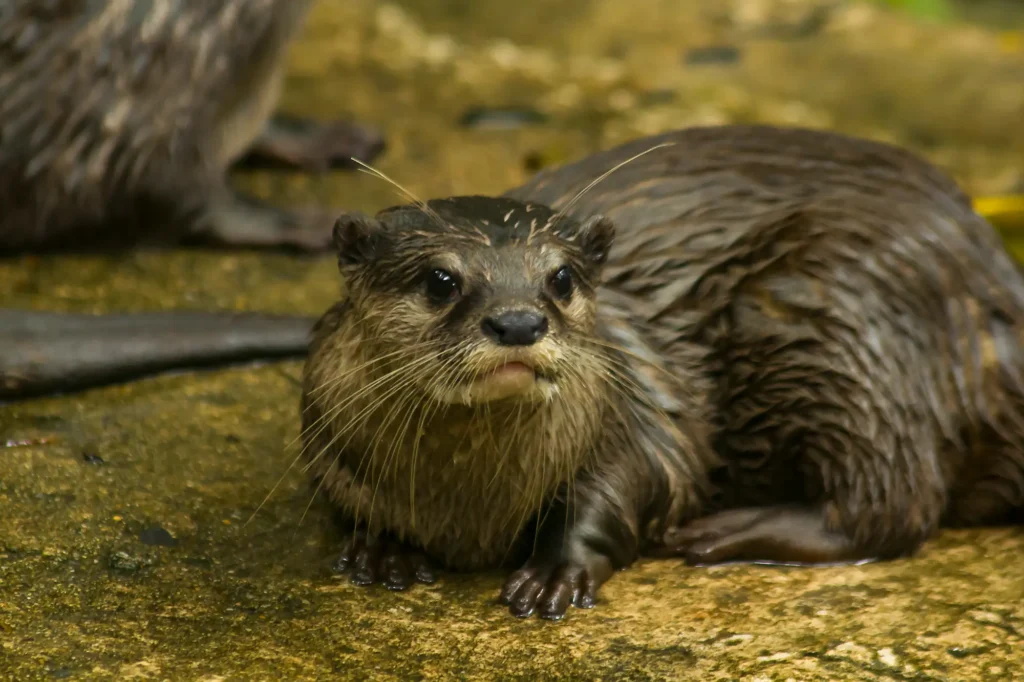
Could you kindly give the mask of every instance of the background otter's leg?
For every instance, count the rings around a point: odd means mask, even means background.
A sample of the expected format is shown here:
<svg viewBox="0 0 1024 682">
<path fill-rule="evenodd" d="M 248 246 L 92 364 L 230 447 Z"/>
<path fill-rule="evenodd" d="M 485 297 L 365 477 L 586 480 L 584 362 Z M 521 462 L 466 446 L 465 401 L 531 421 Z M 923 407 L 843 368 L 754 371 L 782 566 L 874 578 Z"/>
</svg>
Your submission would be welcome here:
<svg viewBox="0 0 1024 682">
<path fill-rule="evenodd" d="M 330 246 L 332 229 L 336 214 L 328 210 L 314 209 L 282 209 L 248 196 L 225 189 L 214 194 L 209 201 L 190 222 L 191 228 L 185 239 L 185 243 L 243 247 L 290 247 L 301 250 L 314 251 L 325 249 Z"/>
<path fill-rule="evenodd" d="M 210 140 L 210 149 L 223 169 L 238 164 L 249 166 L 286 166 L 316 172 L 339 166 L 351 167 L 350 156 L 368 162 L 384 149 L 384 138 L 380 131 L 371 126 L 347 121 L 320 123 L 276 112 L 281 96 L 290 23 L 285 20 L 281 29 L 266 36 L 254 59 L 246 63 L 218 108 L 215 131 Z M 294 12 L 301 12 L 300 6 L 308 3 L 296 2 Z"/>
<path fill-rule="evenodd" d="M 273 116 L 281 94 L 286 41 L 283 33 L 268 40 L 257 56 L 232 84 L 232 88 L 219 105 L 215 125 L 204 147 L 215 161 L 215 167 L 226 171 L 251 150 L 287 164 L 314 170 L 325 168 L 344 157 L 370 158 L 383 148 L 383 140 L 378 132 L 352 124 L 304 125 L 296 119 Z M 330 245 L 331 233 L 336 212 L 319 209 L 279 209 L 253 198 L 243 196 L 224 187 L 214 194 L 192 230 L 193 241 L 229 246 L 252 247 L 290 246 L 304 250 L 320 250 Z"/>
<path fill-rule="evenodd" d="M 267 122 L 261 133 L 235 165 L 249 168 L 286 167 L 315 172 L 321 172 L 333 168 L 350 168 L 356 165 L 351 161 L 352 157 L 364 162 L 370 162 L 385 149 L 385 141 L 382 133 L 373 126 L 345 121 L 323 123 L 282 114 L 277 114 Z"/>
<path fill-rule="evenodd" d="M 948 515 L 944 523 L 951 527 L 965 527 L 985 525 L 1024 525 L 1024 419 L 1019 416 L 1001 425 L 1004 436 L 995 436 L 983 444 L 972 458 L 972 465 L 957 479 Z M 1014 406 L 1021 407 L 1019 400 Z"/>
</svg>

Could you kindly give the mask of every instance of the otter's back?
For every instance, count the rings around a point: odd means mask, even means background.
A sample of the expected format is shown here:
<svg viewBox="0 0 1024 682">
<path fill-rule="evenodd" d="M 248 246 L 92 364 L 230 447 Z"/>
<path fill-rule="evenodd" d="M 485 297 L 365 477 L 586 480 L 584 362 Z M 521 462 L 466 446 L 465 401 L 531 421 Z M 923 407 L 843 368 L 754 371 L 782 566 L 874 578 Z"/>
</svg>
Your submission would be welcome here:
<svg viewBox="0 0 1024 682">
<path fill-rule="evenodd" d="M 674 142 L 626 165 L 581 197 L 569 211 L 577 217 L 601 213 L 616 223 L 616 239 L 605 275 L 605 286 L 631 298 L 630 313 L 668 339 L 662 352 L 670 353 L 674 339 L 692 339 L 713 349 L 719 360 L 707 369 L 720 379 L 717 403 L 724 434 L 717 447 L 749 463 L 746 496 L 776 494 L 800 470 L 786 458 L 771 456 L 789 448 L 796 424 L 810 424 L 816 433 L 836 414 L 857 415 L 865 424 L 876 418 L 914 445 L 897 456 L 891 447 L 877 446 L 891 457 L 889 469 L 910 471 L 916 457 L 929 475 L 968 490 L 1008 465 L 1024 446 L 1024 279 L 995 230 L 972 210 L 968 197 L 944 173 L 904 150 L 830 133 L 756 126 L 688 129 L 634 142 L 538 176 L 510 194 L 562 208 L 602 172 L 659 143 Z M 987 508 L 953 506 L 952 516 L 975 521 L 996 513 Z"/>
<path fill-rule="evenodd" d="M 703 278 L 729 267 L 751 266 L 760 258 L 779 257 L 778 251 L 817 240 L 854 255 L 926 253 L 926 261 L 908 261 L 903 268 L 931 278 L 962 277 L 957 286 L 1024 323 L 1024 280 L 994 229 L 972 211 L 970 200 L 951 178 L 914 154 L 889 145 L 828 132 L 765 126 L 723 126 L 680 130 L 634 141 L 542 173 L 506 194 L 562 209 L 603 172 L 657 145 L 669 143 L 622 166 L 575 201 L 569 213 L 577 217 L 603 213 L 616 223 L 616 238 L 607 275 L 608 285 L 665 299 L 692 292 Z"/>
</svg>

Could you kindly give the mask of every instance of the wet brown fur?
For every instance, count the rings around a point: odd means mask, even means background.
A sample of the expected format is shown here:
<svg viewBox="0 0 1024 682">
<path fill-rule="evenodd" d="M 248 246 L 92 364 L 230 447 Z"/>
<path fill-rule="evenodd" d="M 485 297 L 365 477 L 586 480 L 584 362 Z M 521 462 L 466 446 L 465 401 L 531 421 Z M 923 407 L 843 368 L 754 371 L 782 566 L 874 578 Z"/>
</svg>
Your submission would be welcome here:
<svg viewBox="0 0 1024 682">
<path fill-rule="evenodd" d="M 617 225 L 617 240 L 604 285 L 630 297 L 635 310 L 666 334 L 682 337 L 711 350 L 716 388 L 711 399 L 719 429 L 714 444 L 731 464 L 730 504 L 825 501 L 827 517 L 867 551 L 893 556 L 913 549 L 945 520 L 956 525 L 1003 522 L 1024 505 L 1024 355 L 1021 342 L 1024 323 L 1024 279 L 994 230 L 972 210 L 969 199 L 947 176 L 910 153 L 889 146 L 827 133 L 754 127 L 694 129 L 636 142 L 541 176 L 510 194 L 559 207 L 597 170 L 647 145 L 671 138 L 679 144 L 624 167 L 611 183 L 585 196 L 572 210 L 579 215 L 603 213 Z"/>
<path fill-rule="evenodd" d="M 889 146 L 830 133 L 756 126 L 685 129 L 630 143 L 547 172 L 493 203 L 515 200 L 537 212 L 562 208 L 601 172 L 655 144 L 674 142 L 631 163 L 578 199 L 566 223 L 603 215 L 616 227 L 614 241 L 595 293 L 593 321 L 563 341 L 629 380 L 600 382 L 590 391 L 572 388 L 539 429 L 511 418 L 513 464 L 486 485 L 503 440 L 489 439 L 499 417 L 467 412 L 427 423 L 417 457 L 415 510 L 400 483 L 410 481 L 411 446 L 398 446 L 387 461 L 395 488 L 377 486 L 373 511 L 386 531 L 458 568 L 493 565 L 517 534 L 533 530 L 543 540 L 526 567 L 511 577 L 506 598 L 525 616 L 545 597 L 555 618 L 564 610 L 567 569 L 608 576 L 598 565 L 627 566 L 643 551 L 685 551 L 672 534 L 724 510 L 779 510 L 797 525 L 777 524 L 752 539 L 734 558 L 776 560 L 804 556 L 844 559 L 889 558 L 913 553 L 944 524 L 991 524 L 1018 519 L 1024 504 L 1024 280 L 993 229 L 972 211 L 969 200 L 946 175 L 913 155 Z M 365 379 L 349 378 L 333 394 L 321 388 L 387 344 L 415 341 L 408 308 L 371 332 L 364 320 L 388 309 L 380 300 L 353 315 L 353 295 L 326 315 L 316 331 L 306 375 L 304 424 L 308 447 L 335 503 L 356 514 L 347 478 L 375 439 L 365 434 L 342 450 L 311 430 L 322 416 L 339 430 L 353 418 L 350 409 L 332 413 L 339 396 L 355 391 Z M 542 526 L 497 524 L 540 504 Z M 424 406 L 423 394 L 413 390 L 396 411 Z M 453 230 L 467 240 L 482 223 L 469 221 Z M 805 522 L 810 549 L 787 532 Z M 528 220 L 525 206 L 514 208 L 513 219 Z M 367 496 L 375 486 L 356 475 Z M 465 433 L 466 446 L 452 446 Z"/>
<path fill-rule="evenodd" d="M 189 238 L 250 245 L 285 243 L 306 247 L 329 243 L 330 222 L 320 225 L 319 235 L 303 232 L 305 218 L 237 197 L 226 185 L 225 172 L 263 132 L 278 100 L 285 48 L 300 26 L 311 0 L 180 0 L 12 0 L 0 12 L 0 251 L 42 248 L 170 243 Z"/>
</svg>

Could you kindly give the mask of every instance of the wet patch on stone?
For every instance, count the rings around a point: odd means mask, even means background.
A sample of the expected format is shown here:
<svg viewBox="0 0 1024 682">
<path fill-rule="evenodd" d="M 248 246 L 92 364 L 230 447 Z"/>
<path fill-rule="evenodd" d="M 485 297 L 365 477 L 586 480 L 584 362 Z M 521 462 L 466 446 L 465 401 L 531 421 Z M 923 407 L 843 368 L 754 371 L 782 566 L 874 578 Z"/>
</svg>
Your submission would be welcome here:
<svg viewBox="0 0 1024 682">
<path fill-rule="evenodd" d="M 540 111 L 526 107 L 474 107 L 465 111 L 459 119 L 459 125 L 465 128 L 477 130 L 513 130 L 529 126 L 541 125 L 548 121 L 548 117 Z"/>
<path fill-rule="evenodd" d="M 146 545 L 151 546 L 174 547 L 178 545 L 178 540 L 171 535 L 169 531 L 159 526 L 152 526 L 141 531 L 138 537 L 139 541 Z"/>
<path fill-rule="evenodd" d="M 93 450 L 86 450 L 81 453 L 82 459 L 85 463 L 98 466 L 105 463 L 102 457 Z"/>
<path fill-rule="evenodd" d="M 739 47 L 728 45 L 714 45 L 710 46 L 692 48 L 685 53 L 683 60 L 686 65 L 693 66 L 718 65 L 729 65 L 739 63 L 742 53 Z"/>
</svg>

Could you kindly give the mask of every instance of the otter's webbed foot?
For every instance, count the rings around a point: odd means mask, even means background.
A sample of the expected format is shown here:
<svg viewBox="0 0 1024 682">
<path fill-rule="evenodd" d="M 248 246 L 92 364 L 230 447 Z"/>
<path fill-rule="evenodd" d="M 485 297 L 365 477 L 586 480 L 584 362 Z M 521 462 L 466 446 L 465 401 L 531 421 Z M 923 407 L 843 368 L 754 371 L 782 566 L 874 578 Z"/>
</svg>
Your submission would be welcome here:
<svg viewBox="0 0 1024 682">
<path fill-rule="evenodd" d="M 580 608 L 592 608 L 596 602 L 596 594 L 599 588 L 613 573 L 611 561 L 603 555 L 592 553 L 586 560 L 561 561 L 557 559 L 542 559 L 534 556 L 520 569 L 512 573 L 507 579 L 501 592 L 500 601 L 509 607 L 509 612 L 518 617 L 525 618 L 537 613 L 542 618 L 555 621 L 563 618 L 570 605 Z"/>
<path fill-rule="evenodd" d="M 820 510 L 809 507 L 778 506 L 735 509 L 704 517 L 666 533 L 664 549 L 656 553 L 662 555 L 683 555 L 689 565 L 708 565 L 729 562 L 743 562 L 798 565 L 847 563 L 873 559 L 857 551 L 852 541 L 846 535 L 827 529 L 824 515 Z"/>
<path fill-rule="evenodd" d="M 358 531 L 348 537 L 334 566 L 336 572 L 350 575 L 350 582 L 356 585 L 365 586 L 380 583 L 390 590 L 400 591 L 407 589 L 415 583 L 430 584 L 437 580 L 437 571 L 424 553 L 405 544 L 387 537 L 369 538 L 364 531 Z"/>
<path fill-rule="evenodd" d="M 385 138 L 379 130 L 372 126 L 346 121 L 322 122 L 280 114 L 272 118 L 237 165 L 251 168 L 284 167 L 313 172 L 321 172 L 334 168 L 354 168 L 351 157 L 368 163 L 385 149 Z"/>
</svg>

